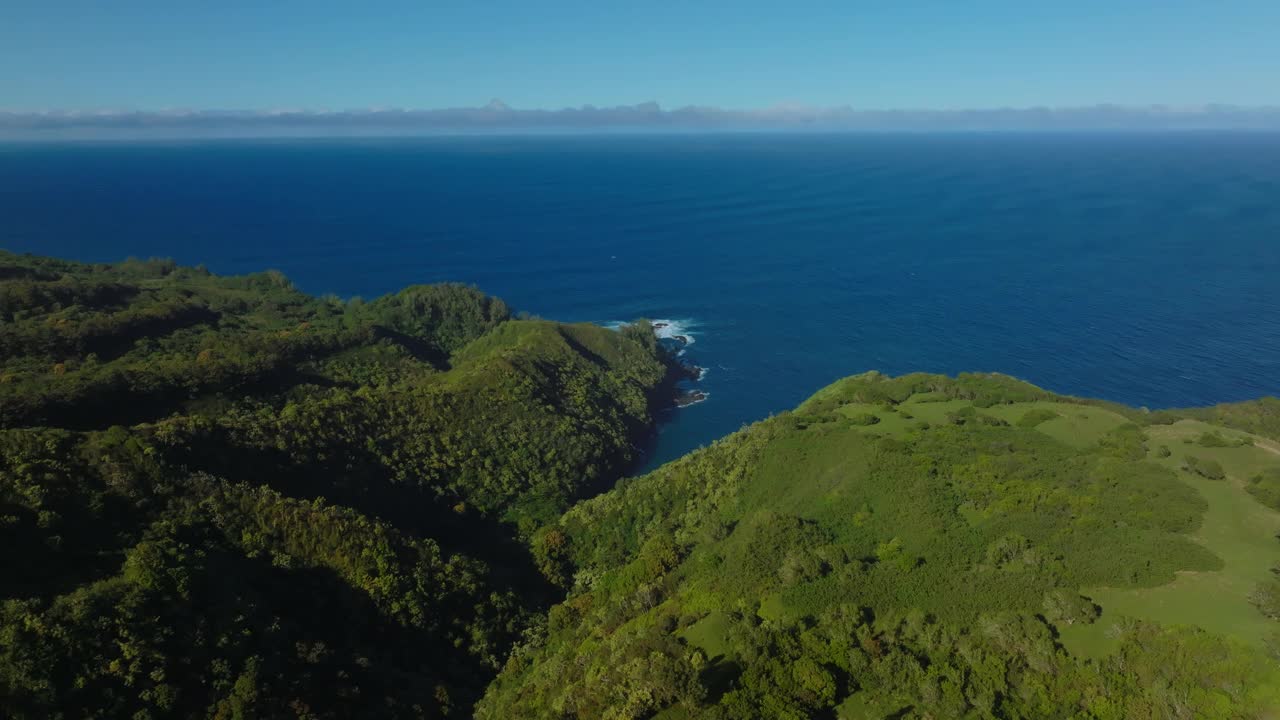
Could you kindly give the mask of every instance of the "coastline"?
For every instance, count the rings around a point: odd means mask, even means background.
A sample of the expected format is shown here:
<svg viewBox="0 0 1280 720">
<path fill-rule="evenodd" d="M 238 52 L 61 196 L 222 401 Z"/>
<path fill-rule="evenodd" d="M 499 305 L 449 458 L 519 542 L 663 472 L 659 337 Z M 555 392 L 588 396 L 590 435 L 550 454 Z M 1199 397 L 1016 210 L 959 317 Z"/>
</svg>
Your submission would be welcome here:
<svg viewBox="0 0 1280 720">
<path fill-rule="evenodd" d="M 671 408 L 678 409 L 686 408 L 706 401 L 710 397 L 710 393 L 700 388 L 689 386 L 700 381 L 706 376 L 706 369 L 683 359 L 689 347 L 694 344 L 694 335 L 684 324 L 674 321 L 661 319 L 649 321 L 660 346 L 667 352 L 669 373 L 667 393 Z"/>
</svg>

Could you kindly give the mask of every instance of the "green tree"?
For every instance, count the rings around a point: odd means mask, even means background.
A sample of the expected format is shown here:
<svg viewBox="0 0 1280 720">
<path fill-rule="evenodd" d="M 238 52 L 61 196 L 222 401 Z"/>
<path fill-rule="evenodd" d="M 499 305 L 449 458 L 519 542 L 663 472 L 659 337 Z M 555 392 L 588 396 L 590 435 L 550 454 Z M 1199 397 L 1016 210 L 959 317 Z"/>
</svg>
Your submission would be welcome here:
<svg viewBox="0 0 1280 720">
<path fill-rule="evenodd" d="M 1043 604 L 1044 615 L 1047 620 L 1055 624 L 1072 625 L 1076 623 L 1088 624 L 1094 622 L 1099 615 L 1099 607 L 1088 598 L 1064 589 L 1056 589 L 1046 593 Z"/>
</svg>

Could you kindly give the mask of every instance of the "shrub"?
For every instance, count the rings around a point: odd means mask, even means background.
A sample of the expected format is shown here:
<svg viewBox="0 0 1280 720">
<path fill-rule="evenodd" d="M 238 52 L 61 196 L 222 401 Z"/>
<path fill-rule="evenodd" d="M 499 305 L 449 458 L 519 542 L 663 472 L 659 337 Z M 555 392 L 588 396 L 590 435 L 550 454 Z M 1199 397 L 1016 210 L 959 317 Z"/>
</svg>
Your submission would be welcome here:
<svg viewBox="0 0 1280 720">
<path fill-rule="evenodd" d="M 1200 446 L 1208 448 L 1223 448 L 1232 446 L 1232 443 L 1218 432 L 1205 432 L 1200 435 L 1196 441 Z"/>
<path fill-rule="evenodd" d="M 1203 459 L 1192 456 L 1186 456 L 1185 469 L 1204 478 L 1214 480 L 1221 480 L 1226 477 L 1223 469 L 1217 461 L 1210 459 Z"/>
<path fill-rule="evenodd" d="M 1120 458 L 1131 460 L 1140 460 L 1146 458 L 1147 450 L 1145 443 L 1146 435 L 1138 426 L 1133 424 L 1125 424 L 1110 431 L 1100 439 L 1099 444 L 1101 449 L 1105 454 Z"/>
<path fill-rule="evenodd" d="M 1060 417 L 1059 414 L 1046 408 L 1034 408 L 1025 413 L 1017 422 L 1017 427 L 1028 428 L 1034 428 L 1050 420 Z"/>
<path fill-rule="evenodd" d="M 1099 615 L 1099 608 L 1088 598 L 1071 591 L 1063 589 L 1055 589 L 1045 595 L 1043 606 L 1045 618 L 1055 624 L 1061 624 L 1072 625 L 1076 623 L 1089 624 L 1095 621 Z"/>
<path fill-rule="evenodd" d="M 1203 433 L 1197 438 L 1196 442 L 1202 447 L 1215 448 L 1230 448 L 1252 446 L 1253 444 L 1252 440 L 1248 438 L 1236 438 L 1226 437 L 1217 431 Z"/>
<path fill-rule="evenodd" d="M 1280 620 L 1280 581 L 1269 579 L 1258 584 L 1250 595 L 1249 600 L 1263 615 L 1271 619 Z"/>
<path fill-rule="evenodd" d="M 1263 504 L 1280 511 L 1280 468 L 1270 468 L 1250 479 L 1246 489 L 1253 497 Z"/>
</svg>

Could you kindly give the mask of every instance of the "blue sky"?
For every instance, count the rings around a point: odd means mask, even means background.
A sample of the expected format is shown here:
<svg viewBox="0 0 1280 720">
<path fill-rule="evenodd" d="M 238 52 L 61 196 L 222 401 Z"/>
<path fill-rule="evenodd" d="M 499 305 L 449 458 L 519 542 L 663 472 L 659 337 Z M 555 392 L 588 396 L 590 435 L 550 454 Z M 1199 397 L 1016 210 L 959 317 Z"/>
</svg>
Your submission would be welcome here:
<svg viewBox="0 0 1280 720">
<path fill-rule="evenodd" d="M 277 0 L 202 2 L 7 0 L 0 7 L 0 110 L 220 108 L 263 109 L 435 108 L 481 105 L 493 96 L 523 108 L 630 104 L 654 99 L 667 108 L 691 104 L 753 109 L 782 104 L 868 108 L 925 108 L 1230 103 L 1248 105 L 1280 104 L 1280 0 L 1081 0 L 1049 2 L 1030 0 L 782 2 L 676 2 L 436 1 L 367 3 Z"/>
</svg>

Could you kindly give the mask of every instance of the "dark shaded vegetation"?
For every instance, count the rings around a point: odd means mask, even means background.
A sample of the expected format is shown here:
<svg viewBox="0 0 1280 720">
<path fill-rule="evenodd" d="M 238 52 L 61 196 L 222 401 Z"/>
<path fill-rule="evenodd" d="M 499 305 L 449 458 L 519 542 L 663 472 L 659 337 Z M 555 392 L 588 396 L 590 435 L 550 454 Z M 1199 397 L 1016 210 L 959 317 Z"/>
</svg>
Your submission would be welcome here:
<svg viewBox="0 0 1280 720">
<path fill-rule="evenodd" d="M 1034 428 L 1045 422 L 1060 417 L 1058 413 L 1044 408 L 1037 408 L 1029 411 L 1020 418 L 1017 423 L 1018 427 L 1029 428 Z"/>
<path fill-rule="evenodd" d="M 1221 480 L 1225 479 L 1226 475 L 1220 463 L 1215 460 L 1209 459 L 1204 459 L 1188 455 L 1185 459 L 1185 470 L 1210 480 Z"/>
<path fill-rule="evenodd" d="M 1261 503 L 1276 510 L 1280 510 L 1280 469 L 1270 468 L 1249 479 L 1246 489 L 1252 495 Z"/>
<path fill-rule="evenodd" d="M 620 331 L 513 318 L 504 303 L 463 285 L 420 286 L 368 302 L 310 297 L 277 272 L 227 278 L 160 260 L 91 265 L 0 253 L 0 570 L 0 704 L 6 717 L 465 717 L 509 650 L 559 592 L 538 570 L 525 544 L 582 495 L 635 461 L 635 443 L 651 429 L 656 393 L 671 372 L 650 328 L 642 324 Z"/>
</svg>

